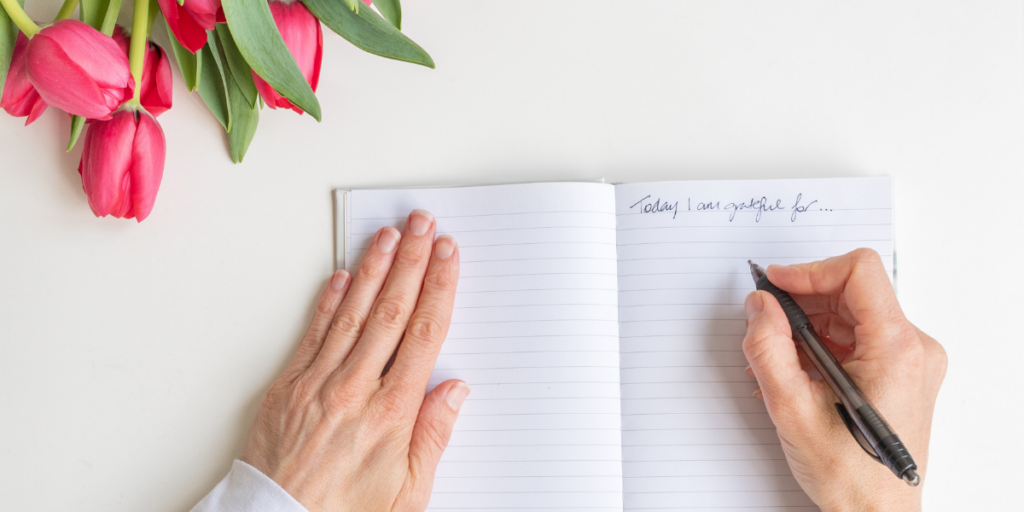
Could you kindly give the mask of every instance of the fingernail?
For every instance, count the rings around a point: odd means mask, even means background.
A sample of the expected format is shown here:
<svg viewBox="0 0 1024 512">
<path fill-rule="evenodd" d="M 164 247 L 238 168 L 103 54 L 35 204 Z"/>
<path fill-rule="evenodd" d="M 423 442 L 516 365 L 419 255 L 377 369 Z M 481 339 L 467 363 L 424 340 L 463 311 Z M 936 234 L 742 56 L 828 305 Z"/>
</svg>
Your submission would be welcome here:
<svg viewBox="0 0 1024 512">
<path fill-rule="evenodd" d="M 387 254 L 393 251 L 397 245 L 401 235 L 395 228 L 391 227 L 384 228 L 379 236 L 377 243 L 378 249 L 382 253 Z"/>
<path fill-rule="evenodd" d="M 446 234 L 441 236 L 436 240 L 434 253 L 439 259 L 444 260 L 448 259 L 453 253 L 456 246 L 456 242 L 452 236 Z"/>
<path fill-rule="evenodd" d="M 450 388 L 446 395 L 445 400 L 447 404 L 453 411 L 458 412 L 470 392 L 470 387 L 464 382 L 460 382 Z"/>
<path fill-rule="evenodd" d="M 349 278 L 349 273 L 345 270 L 338 270 L 333 276 L 331 280 L 331 288 L 335 291 L 339 291 L 343 289 L 347 282 Z"/>
<path fill-rule="evenodd" d="M 759 387 L 754 389 L 754 393 L 753 391 L 752 396 L 759 399 L 763 399 L 763 395 Z"/>
<path fill-rule="evenodd" d="M 408 222 L 408 227 L 411 233 L 416 236 L 421 236 L 427 233 L 433 217 L 428 211 L 417 209 L 411 212 Z"/>
<path fill-rule="evenodd" d="M 746 297 L 744 306 L 748 322 L 752 322 L 756 316 L 762 312 L 764 306 L 762 298 L 758 292 L 752 292 Z"/>
<path fill-rule="evenodd" d="M 751 378 L 756 378 L 756 377 L 753 372 L 751 366 L 747 365 L 744 370 L 747 375 Z"/>
</svg>

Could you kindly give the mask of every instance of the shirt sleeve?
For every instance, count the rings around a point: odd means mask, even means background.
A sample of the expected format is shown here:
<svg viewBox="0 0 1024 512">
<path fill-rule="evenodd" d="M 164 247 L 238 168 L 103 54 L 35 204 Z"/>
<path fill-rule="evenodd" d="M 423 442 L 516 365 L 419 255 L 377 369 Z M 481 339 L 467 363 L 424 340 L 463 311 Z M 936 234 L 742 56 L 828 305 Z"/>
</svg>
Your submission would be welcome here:
<svg viewBox="0 0 1024 512">
<path fill-rule="evenodd" d="M 235 460 L 227 476 L 206 496 L 190 512 L 308 512 L 306 508 L 290 495 L 274 481 L 252 466 L 239 460 Z"/>
</svg>

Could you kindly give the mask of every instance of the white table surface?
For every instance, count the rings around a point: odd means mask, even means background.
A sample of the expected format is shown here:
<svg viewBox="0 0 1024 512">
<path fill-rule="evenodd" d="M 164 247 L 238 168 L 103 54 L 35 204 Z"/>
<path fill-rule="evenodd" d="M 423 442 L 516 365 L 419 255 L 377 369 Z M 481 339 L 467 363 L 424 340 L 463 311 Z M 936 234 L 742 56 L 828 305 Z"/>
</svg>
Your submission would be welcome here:
<svg viewBox="0 0 1024 512">
<path fill-rule="evenodd" d="M 175 108 L 160 118 L 169 143 L 166 170 L 155 210 L 144 223 L 91 216 L 76 170 L 80 149 L 64 154 L 68 118 L 52 109 L 31 127 L 0 113 L 0 507 L 5 510 L 186 511 L 222 477 L 239 451 L 263 391 L 285 364 L 305 328 L 318 290 L 332 269 L 332 188 L 606 178 L 613 181 L 894 175 L 899 296 L 910 319 L 945 345 L 951 361 L 937 407 L 925 499 L 927 511 L 1021 510 L 1024 448 L 1019 377 L 1024 351 L 1021 335 L 1024 161 L 1024 12 L 1021 1 L 647 1 L 449 2 L 404 2 L 404 28 L 437 61 L 436 70 L 375 58 L 326 30 L 320 94 L 323 123 L 285 111 L 267 111 L 244 164 L 230 164 L 218 124 L 176 76 Z M 29 0 L 29 13 L 41 20 L 55 14 L 60 0 Z"/>
</svg>

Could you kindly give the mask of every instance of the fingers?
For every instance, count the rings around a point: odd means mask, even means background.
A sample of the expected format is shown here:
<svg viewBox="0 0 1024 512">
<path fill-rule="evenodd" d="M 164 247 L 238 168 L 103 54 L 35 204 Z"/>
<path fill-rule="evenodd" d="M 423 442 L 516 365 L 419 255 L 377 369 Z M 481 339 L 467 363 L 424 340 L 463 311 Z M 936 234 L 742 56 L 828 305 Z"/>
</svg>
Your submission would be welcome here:
<svg viewBox="0 0 1024 512">
<path fill-rule="evenodd" d="M 459 256 L 456 241 L 449 235 L 443 235 L 436 240 L 416 310 L 410 320 L 393 366 L 384 379 L 385 387 L 395 389 L 399 392 L 423 395 L 450 324 L 459 274 Z"/>
<path fill-rule="evenodd" d="M 322 348 L 309 370 L 322 376 L 331 374 L 338 368 L 348 355 L 363 331 L 370 309 L 381 290 L 389 273 L 401 236 L 394 227 L 385 227 L 377 232 L 365 254 L 351 283 L 345 298 L 341 303 L 333 317 L 331 325 Z"/>
<path fill-rule="evenodd" d="M 435 471 L 442 454 L 447 445 L 460 409 L 470 391 L 469 387 L 464 381 L 450 380 L 442 383 L 425 397 L 415 424 L 410 445 L 409 458 L 411 473 L 422 479 L 416 484 L 428 486 L 422 494 L 429 497 Z"/>
<path fill-rule="evenodd" d="M 337 310 L 345 296 L 351 283 L 350 274 L 344 270 L 338 270 L 332 276 L 320 297 L 310 326 L 303 338 L 295 355 L 289 367 L 290 372 L 299 373 L 306 370 L 313 363 L 321 349 Z"/>
<path fill-rule="evenodd" d="M 341 371 L 348 373 L 354 373 L 368 379 L 378 379 L 388 361 L 394 353 L 405 332 L 411 316 L 416 306 L 432 251 L 435 229 L 435 223 L 432 214 L 422 210 L 414 210 L 409 216 L 390 272 L 382 290 L 373 305 L 362 336 Z"/>
<path fill-rule="evenodd" d="M 773 296 L 766 292 L 758 291 L 749 294 L 744 304 L 748 319 L 747 334 L 743 342 L 743 350 L 773 419 L 778 426 L 780 421 L 801 421 L 814 413 L 815 405 L 812 388 L 814 384 L 806 371 L 802 369 L 797 347 L 792 338 L 792 329 L 781 307 Z"/>
<path fill-rule="evenodd" d="M 769 281 L 791 293 L 805 295 L 844 295 L 846 305 L 857 324 L 872 323 L 882 323 L 904 318 L 893 289 L 879 255 L 871 249 L 858 249 L 844 255 L 810 263 L 786 266 L 770 265 L 768 271 Z"/>
</svg>

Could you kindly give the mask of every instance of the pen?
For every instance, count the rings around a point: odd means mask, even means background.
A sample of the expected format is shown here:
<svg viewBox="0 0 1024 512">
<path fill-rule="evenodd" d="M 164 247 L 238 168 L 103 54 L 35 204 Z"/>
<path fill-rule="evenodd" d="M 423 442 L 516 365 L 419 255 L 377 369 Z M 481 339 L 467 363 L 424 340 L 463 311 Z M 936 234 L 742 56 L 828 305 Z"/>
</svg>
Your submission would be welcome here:
<svg viewBox="0 0 1024 512">
<path fill-rule="evenodd" d="M 917 466 L 906 447 L 845 371 L 819 337 L 806 314 L 789 294 L 769 282 L 765 269 L 748 260 L 756 289 L 769 292 L 776 298 L 786 314 L 793 331 L 793 336 L 841 402 L 835 405 L 841 418 L 853 437 L 869 456 L 888 467 L 894 474 L 911 486 L 917 486 L 920 482 Z"/>
</svg>

